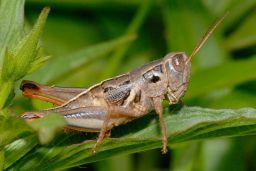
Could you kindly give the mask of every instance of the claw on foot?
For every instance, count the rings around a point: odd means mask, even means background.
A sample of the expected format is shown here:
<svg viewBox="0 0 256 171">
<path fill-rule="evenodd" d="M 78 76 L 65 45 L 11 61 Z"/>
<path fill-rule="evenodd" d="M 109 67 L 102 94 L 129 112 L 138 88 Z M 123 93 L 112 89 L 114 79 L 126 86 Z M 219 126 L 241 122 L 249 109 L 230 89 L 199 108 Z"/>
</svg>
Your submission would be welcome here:
<svg viewBox="0 0 256 171">
<path fill-rule="evenodd" d="M 96 154 L 97 142 L 92 149 L 92 154 L 95 155 Z"/>
<path fill-rule="evenodd" d="M 166 154 L 167 152 L 168 151 L 166 146 L 164 145 L 162 148 L 161 152 L 163 153 L 161 154 Z"/>
<path fill-rule="evenodd" d="M 161 149 L 162 154 L 166 154 L 168 150 L 167 149 L 167 138 L 166 137 L 162 137 L 162 151 Z"/>
</svg>

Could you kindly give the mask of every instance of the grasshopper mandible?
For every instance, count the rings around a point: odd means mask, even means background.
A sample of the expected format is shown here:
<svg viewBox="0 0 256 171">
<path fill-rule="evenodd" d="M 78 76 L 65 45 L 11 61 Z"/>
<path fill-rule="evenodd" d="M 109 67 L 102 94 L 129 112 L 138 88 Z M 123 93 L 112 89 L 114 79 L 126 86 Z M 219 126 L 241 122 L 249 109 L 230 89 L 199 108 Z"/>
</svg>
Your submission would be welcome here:
<svg viewBox="0 0 256 171">
<path fill-rule="evenodd" d="M 31 81 L 22 81 L 20 88 L 24 95 L 28 97 L 41 99 L 52 103 L 58 105 L 57 107 L 36 112 L 26 112 L 21 116 L 28 121 L 43 117 L 52 112 L 61 114 L 66 120 L 67 124 L 67 128 L 80 131 L 91 132 L 99 132 L 98 138 L 92 150 L 96 153 L 96 147 L 101 143 L 108 132 L 114 127 L 142 116 L 153 110 L 159 115 L 162 137 L 162 153 L 167 153 L 167 135 L 166 128 L 163 117 L 163 110 L 162 101 L 166 98 L 172 104 L 177 103 L 184 94 L 188 86 L 191 68 L 191 60 L 197 53 L 211 34 L 224 19 L 226 15 L 217 20 L 213 24 L 205 34 L 201 40 L 196 46 L 189 58 L 184 52 L 175 52 L 167 54 L 164 58 L 152 62 L 134 70 L 126 74 L 122 75 L 106 80 L 87 89 L 79 88 L 70 88 L 50 86 L 41 85 Z"/>
</svg>

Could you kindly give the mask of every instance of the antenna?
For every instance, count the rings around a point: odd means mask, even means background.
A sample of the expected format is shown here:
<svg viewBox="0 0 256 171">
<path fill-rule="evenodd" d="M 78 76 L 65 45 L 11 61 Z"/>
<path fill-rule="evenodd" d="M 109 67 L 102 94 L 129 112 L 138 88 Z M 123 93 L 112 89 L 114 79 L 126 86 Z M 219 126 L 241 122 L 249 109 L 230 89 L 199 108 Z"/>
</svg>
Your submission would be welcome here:
<svg viewBox="0 0 256 171">
<path fill-rule="evenodd" d="M 198 52 L 205 43 L 206 41 L 213 32 L 222 22 L 228 14 L 228 12 L 226 12 L 221 18 L 217 18 L 215 21 L 207 31 L 199 42 L 194 49 L 188 60 L 187 59 L 186 64 L 191 61 L 191 60 Z"/>
</svg>

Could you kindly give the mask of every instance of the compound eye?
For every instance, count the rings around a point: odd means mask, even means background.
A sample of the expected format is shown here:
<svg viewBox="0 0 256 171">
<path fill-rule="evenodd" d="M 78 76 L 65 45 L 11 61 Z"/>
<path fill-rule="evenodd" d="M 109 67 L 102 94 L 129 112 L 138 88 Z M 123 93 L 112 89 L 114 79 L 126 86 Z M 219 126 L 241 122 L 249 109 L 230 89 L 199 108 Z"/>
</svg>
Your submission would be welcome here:
<svg viewBox="0 0 256 171">
<path fill-rule="evenodd" d="M 182 54 L 176 54 L 172 59 L 172 64 L 174 68 L 177 72 L 182 72 L 183 71 L 185 66 L 185 62 L 183 57 Z"/>
</svg>

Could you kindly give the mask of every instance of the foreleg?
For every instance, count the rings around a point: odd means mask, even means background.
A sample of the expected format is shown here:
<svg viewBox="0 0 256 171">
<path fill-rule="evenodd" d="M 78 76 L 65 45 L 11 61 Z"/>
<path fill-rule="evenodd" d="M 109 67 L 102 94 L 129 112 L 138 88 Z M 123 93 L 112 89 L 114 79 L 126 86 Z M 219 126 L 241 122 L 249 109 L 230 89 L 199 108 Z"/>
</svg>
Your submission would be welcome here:
<svg viewBox="0 0 256 171">
<path fill-rule="evenodd" d="M 163 154 L 167 153 L 167 134 L 166 127 L 163 116 L 163 108 L 162 103 L 163 97 L 154 97 L 153 99 L 154 107 L 156 112 L 159 116 L 160 123 L 161 127 L 162 137 L 162 145 L 163 143 L 162 152 Z"/>
</svg>

